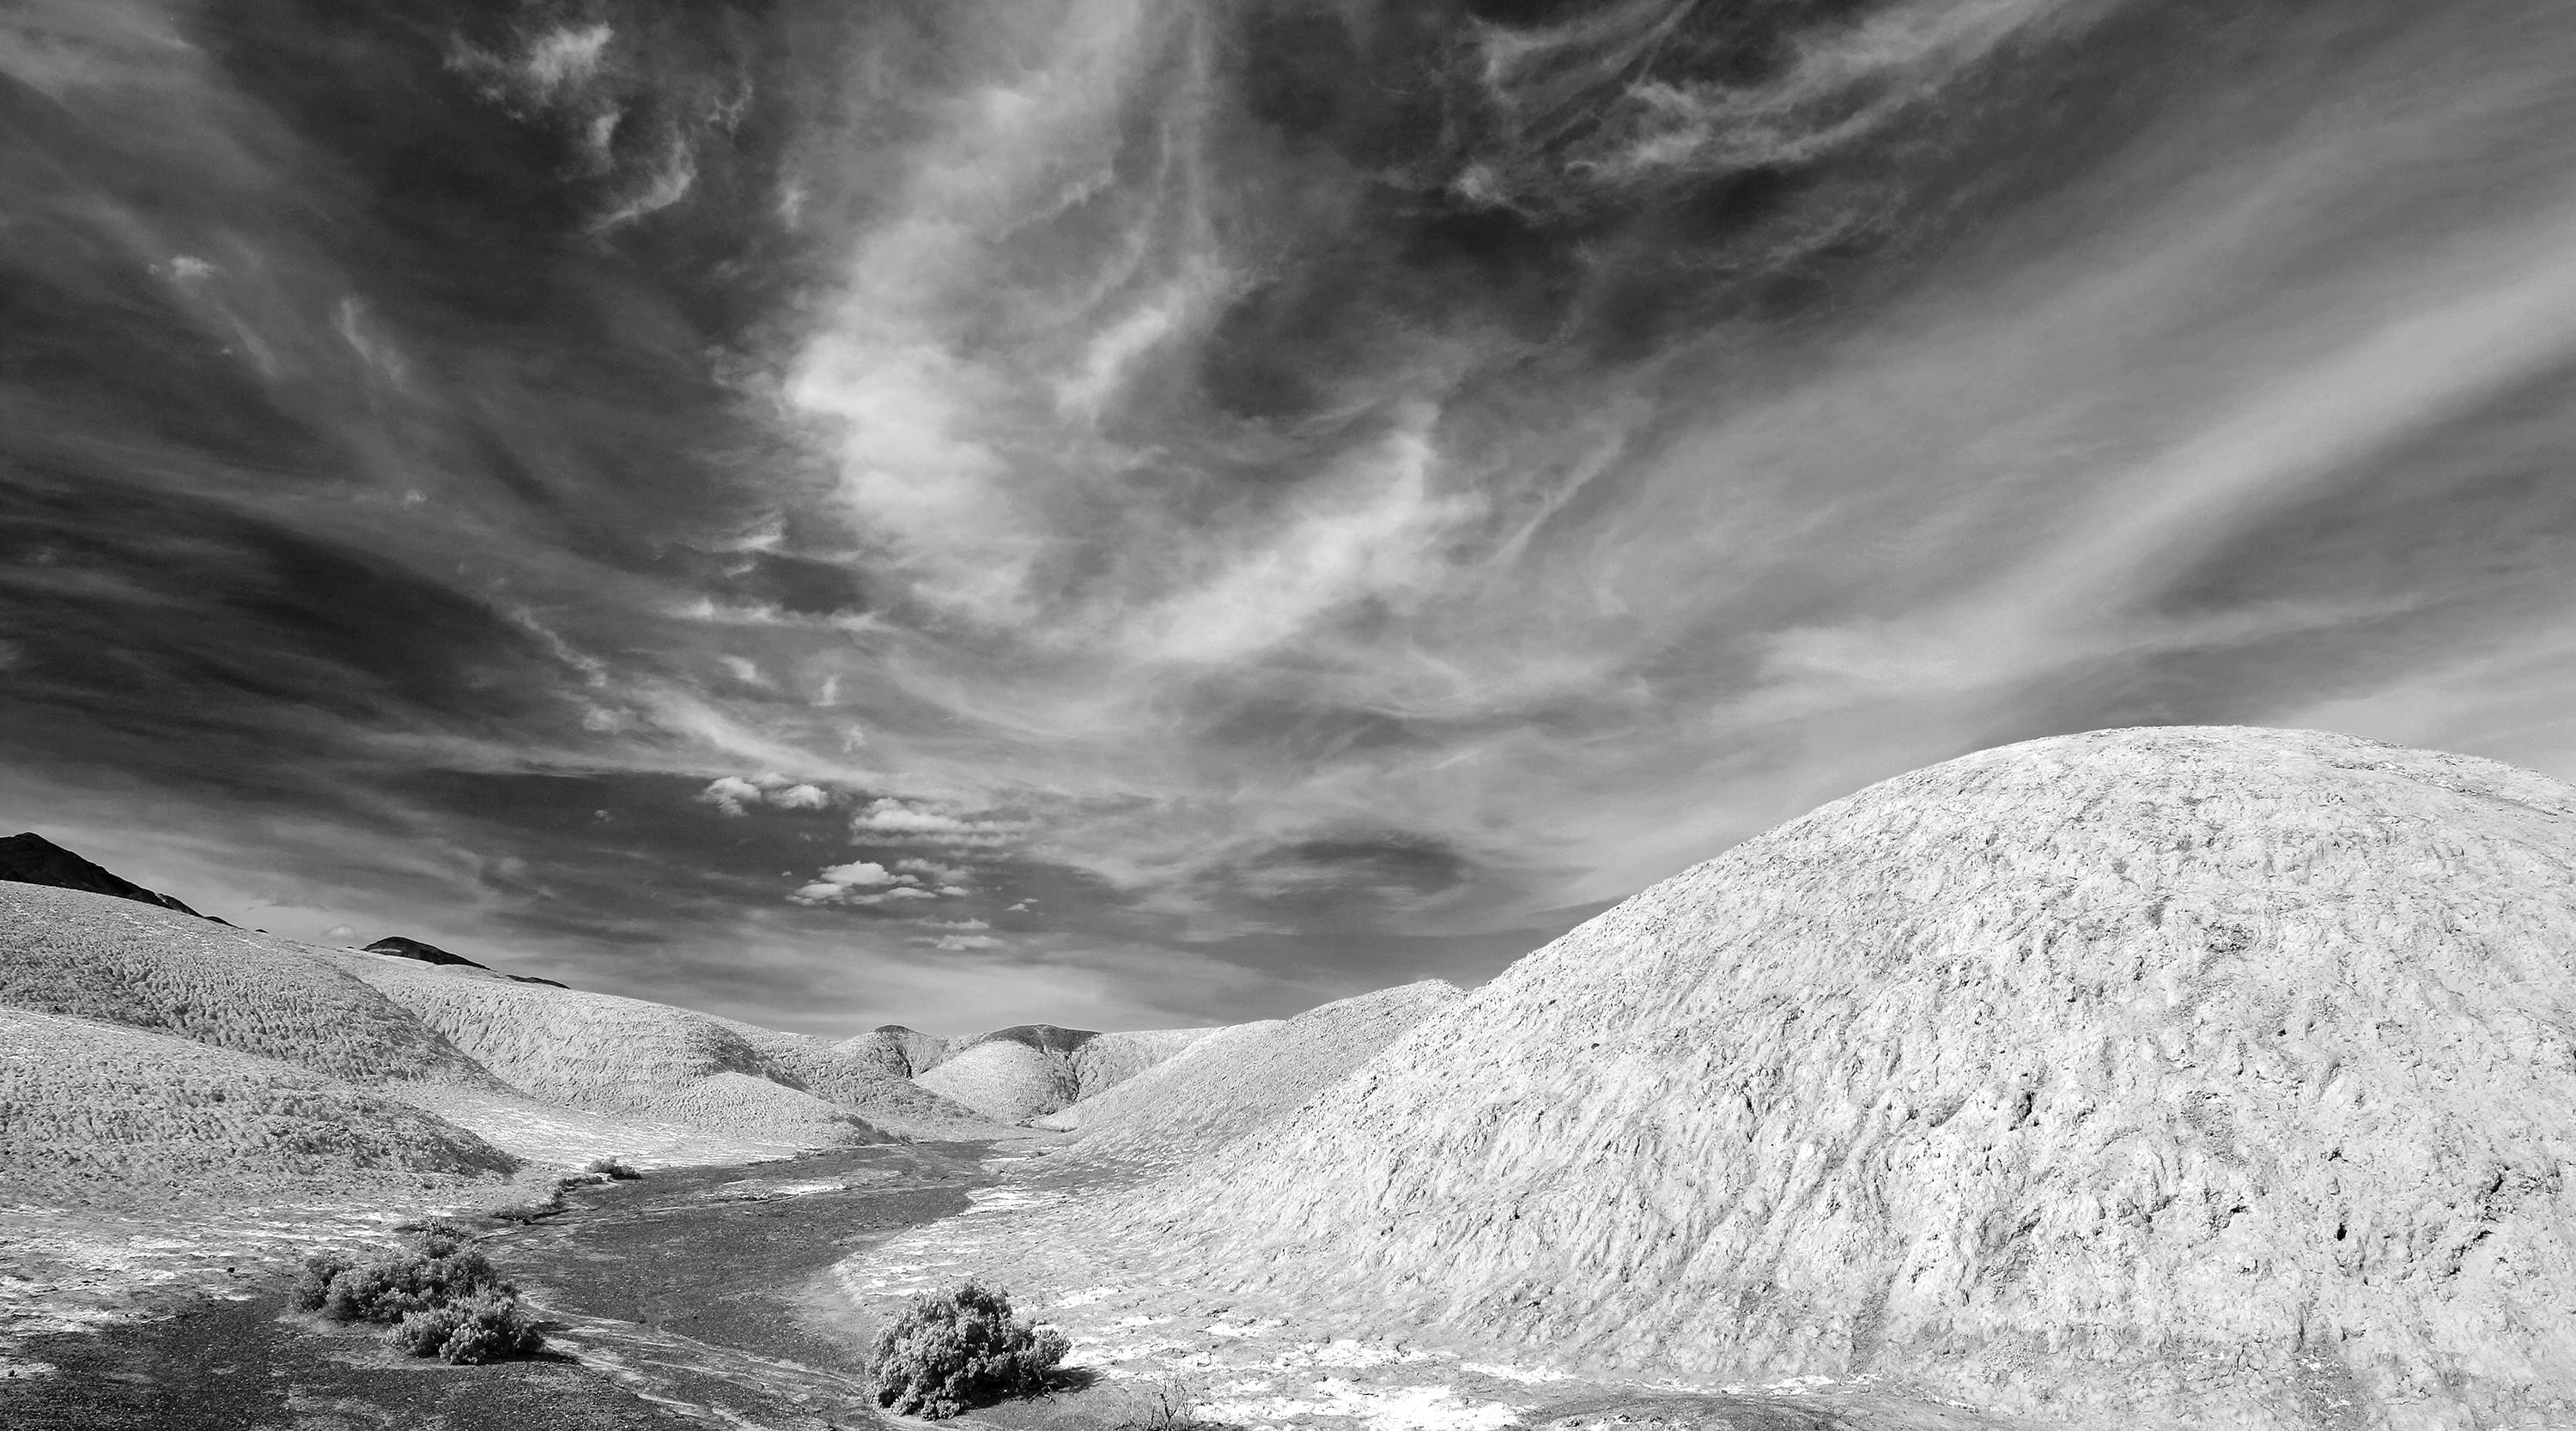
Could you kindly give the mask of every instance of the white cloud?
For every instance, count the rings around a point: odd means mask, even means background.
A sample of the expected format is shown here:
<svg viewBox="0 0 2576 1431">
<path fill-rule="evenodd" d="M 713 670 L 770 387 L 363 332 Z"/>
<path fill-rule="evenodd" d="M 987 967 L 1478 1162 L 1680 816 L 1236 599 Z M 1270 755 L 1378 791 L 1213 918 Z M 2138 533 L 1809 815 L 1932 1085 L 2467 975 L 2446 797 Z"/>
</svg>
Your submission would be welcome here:
<svg viewBox="0 0 2576 1431">
<path fill-rule="evenodd" d="M 997 948 L 1003 945 L 1003 940 L 983 935 L 951 935 L 932 941 L 915 941 L 930 943 L 938 949 L 949 951 L 965 951 Z"/>
<path fill-rule="evenodd" d="M 892 874 L 881 865 L 873 862 L 860 861 L 842 865 L 826 867 L 818 873 L 818 879 L 835 885 L 867 887 L 913 882 L 910 877 Z"/>
<path fill-rule="evenodd" d="M 965 867 L 917 857 L 911 857 L 897 861 L 892 867 L 896 869 L 921 874 L 940 884 L 959 884 L 965 882 L 969 872 Z"/>
<path fill-rule="evenodd" d="M 877 798 L 851 820 L 852 837 L 865 841 L 888 842 L 913 841 L 944 844 L 992 846 L 1029 829 L 1027 822 L 963 817 L 891 797 Z"/>
<path fill-rule="evenodd" d="M 744 817 L 748 805 L 761 803 L 763 792 L 756 783 L 739 777 L 727 776 L 710 783 L 696 798 L 702 802 L 715 804 L 726 816 Z"/>
<path fill-rule="evenodd" d="M 527 86 L 542 97 L 586 83 L 597 73 L 613 32 L 605 23 L 582 27 L 567 27 L 545 35 L 532 44 L 519 65 Z"/>
<path fill-rule="evenodd" d="M 830 792 L 815 784 L 796 782 L 774 771 L 765 771 L 751 776 L 725 776 L 711 783 L 695 798 L 703 802 L 715 804 L 728 816 L 743 816 L 754 805 L 767 805 L 787 809 L 822 809 L 833 803 Z"/>
<path fill-rule="evenodd" d="M 915 887 L 918 882 L 914 875 L 891 872 L 876 862 L 860 861 L 821 868 L 814 880 L 789 895 L 792 902 L 811 905 L 829 903 L 873 906 L 894 898 L 925 899 L 934 897 Z M 862 889 L 878 893 L 861 894 Z"/>
<path fill-rule="evenodd" d="M 970 918 L 962 920 L 925 919 L 917 921 L 922 927 L 967 932 L 983 931 L 991 927 L 986 921 Z"/>
</svg>

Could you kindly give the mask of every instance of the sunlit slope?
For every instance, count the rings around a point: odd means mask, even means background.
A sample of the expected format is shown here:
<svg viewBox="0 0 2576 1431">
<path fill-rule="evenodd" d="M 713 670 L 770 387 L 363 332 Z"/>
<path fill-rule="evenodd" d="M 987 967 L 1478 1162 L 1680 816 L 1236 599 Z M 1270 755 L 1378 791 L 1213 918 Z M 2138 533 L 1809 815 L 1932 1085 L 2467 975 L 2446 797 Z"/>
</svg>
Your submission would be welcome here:
<svg viewBox="0 0 2576 1431">
<path fill-rule="evenodd" d="M 212 1046 L 289 1062 L 354 1082 L 429 1081 L 498 1088 L 487 1072 L 414 1014 L 311 947 L 102 894 L 0 882 L 0 1006 L 83 1017 L 164 1033 Z"/>
<path fill-rule="evenodd" d="M 99 1021 L 0 1008 L 0 1201 L 125 1208 L 138 1204 L 223 1202 L 289 1196 L 378 1195 L 432 1199 L 492 1185 L 516 1168 L 515 1160 L 463 1129 L 389 1096 L 292 1064 Z"/>
<path fill-rule="evenodd" d="M 1466 996 L 1449 983 L 1431 980 L 1325 1004 L 1289 1019 L 1224 1028 L 1182 1054 L 1041 1121 L 1042 1126 L 1079 1128 L 1084 1152 L 1149 1160 L 1200 1152 L 1285 1115 L 1364 1065 L 1403 1033 Z"/>
<path fill-rule="evenodd" d="M 1167 1237 L 1176 1266 L 1206 1262 L 1221 1285 L 1259 1287 L 1559 1358 L 1727 1377 L 1872 1374 L 2065 1427 L 2327 1427 L 2339 1399 L 2377 1408 L 2349 1425 L 2563 1425 L 2576 1395 L 2576 788 L 2498 764 L 2307 732 L 2189 728 L 2105 732 L 1992 749 L 1868 788 L 1654 887 L 1527 958 L 1292 1116 L 1231 1144 L 1123 1214 L 1122 1230 Z"/>
<path fill-rule="evenodd" d="M 850 1110 L 886 1132 L 917 1140 L 960 1140 L 1004 1136 L 1012 1131 L 972 1108 L 934 1092 L 911 1079 L 902 1055 L 864 1037 L 838 1041 L 724 1021 L 758 1052 L 771 1076 L 792 1082 L 817 1097 Z"/>
<path fill-rule="evenodd" d="M 478 969 L 431 966 L 393 957 L 343 952 L 328 957 L 409 1010 L 511 1086 L 537 1098 L 613 1116 L 672 1121 L 803 1147 L 884 1141 L 886 1136 L 855 1113 L 774 1079 L 762 1053 L 720 1019 L 646 1001 L 517 982 Z"/>
<path fill-rule="evenodd" d="M 899 1067 L 907 1077 L 919 1075 L 946 1059 L 952 1051 L 951 1041 L 898 1025 L 885 1025 L 841 1041 L 842 1049 L 884 1061 L 887 1067 Z"/>
<path fill-rule="evenodd" d="M 1212 1028 L 1097 1033 L 1039 1024 L 994 1031 L 949 1047 L 943 1060 L 915 1078 L 923 1086 L 1005 1124 L 1018 1124 L 1059 1109 L 1118 1084 L 1174 1056 L 1216 1031 Z"/>
</svg>

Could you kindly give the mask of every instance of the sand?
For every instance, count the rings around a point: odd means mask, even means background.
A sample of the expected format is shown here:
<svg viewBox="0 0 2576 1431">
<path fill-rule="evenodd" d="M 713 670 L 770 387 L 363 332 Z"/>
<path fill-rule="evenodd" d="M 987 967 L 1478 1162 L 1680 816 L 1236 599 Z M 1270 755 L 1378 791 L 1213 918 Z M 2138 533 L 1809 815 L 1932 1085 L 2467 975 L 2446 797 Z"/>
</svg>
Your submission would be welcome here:
<svg viewBox="0 0 2576 1431">
<path fill-rule="evenodd" d="M 1267 1021 L 1221 1029 L 1168 1061 L 1039 1121 L 1039 1126 L 1076 1128 L 1082 1153 L 1156 1162 L 1195 1155 L 1285 1115 L 1366 1064 L 1399 1035 L 1466 996 L 1447 982 L 1431 980 L 1325 1004 L 1284 1021 Z"/>
<path fill-rule="evenodd" d="M 11 1009 L 0 1013 L 0 1202 L 124 1208 L 155 1204 L 216 1204 L 369 1191 L 400 1201 L 450 1197 L 477 1186 L 498 1187 L 518 1166 L 517 1160 L 467 1130 L 383 1094 L 298 1066 L 108 1023 Z"/>
<path fill-rule="evenodd" d="M 2066 1429 L 2576 1426 L 2576 788 L 2501 765 L 2315 733 L 2191 728 L 2096 733 L 1989 750 L 1871 787 L 1656 886 L 1528 957 L 1309 1102 L 1114 1209 L 1096 1235 L 1142 1246 L 1196 1286 L 1288 1298 L 1365 1328 L 1396 1326 L 1565 1364 L 1735 1378 L 1870 1377 Z"/>
<path fill-rule="evenodd" d="M 1033 1024 L 991 1032 L 950 1048 L 944 1060 L 915 1078 L 920 1085 L 1003 1124 L 1021 1124 L 1108 1089 L 1172 1057 L 1216 1030 L 1209 1028 L 1102 1033 Z"/>
</svg>

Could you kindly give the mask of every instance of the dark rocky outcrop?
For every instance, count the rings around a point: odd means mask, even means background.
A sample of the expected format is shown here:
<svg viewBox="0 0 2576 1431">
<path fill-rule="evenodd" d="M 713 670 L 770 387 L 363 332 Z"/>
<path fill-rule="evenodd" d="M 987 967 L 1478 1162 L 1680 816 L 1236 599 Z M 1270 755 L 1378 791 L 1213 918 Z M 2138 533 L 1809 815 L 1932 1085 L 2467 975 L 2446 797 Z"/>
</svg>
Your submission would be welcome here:
<svg viewBox="0 0 2576 1431">
<path fill-rule="evenodd" d="M 425 942 L 401 936 L 387 936 L 364 947 L 366 952 L 391 955 L 434 965 L 468 967 L 486 970 L 490 967 Z"/>
<path fill-rule="evenodd" d="M 0 839 L 0 880 L 75 890 L 125 899 L 223 923 L 228 922 L 202 914 L 175 898 L 137 885 L 31 831 Z"/>
</svg>

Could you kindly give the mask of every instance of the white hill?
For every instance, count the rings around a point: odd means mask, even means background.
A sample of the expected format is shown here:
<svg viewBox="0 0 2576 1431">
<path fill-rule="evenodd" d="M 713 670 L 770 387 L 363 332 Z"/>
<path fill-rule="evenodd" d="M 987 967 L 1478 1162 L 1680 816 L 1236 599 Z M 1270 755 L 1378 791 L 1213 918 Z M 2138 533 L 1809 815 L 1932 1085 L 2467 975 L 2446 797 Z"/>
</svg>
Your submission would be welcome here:
<svg viewBox="0 0 2576 1431">
<path fill-rule="evenodd" d="M 840 1047 L 853 1054 L 863 1054 L 906 1077 L 916 1077 L 945 1060 L 952 1051 L 952 1041 L 897 1025 L 885 1025 L 868 1032 L 843 1040 Z"/>
<path fill-rule="evenodd" d="M 1222 1290 L 1260 1289 L 1566 1362 L 1735 1379 L 1872 1376 L 2064 1429 L 2543 1426 L 2576 1419 L 2576 788 L 2495 763 L 2307 732 L 2196 728 L 2105 732 L 1994 749 L 1872 786 L 1652 888 L 1525 959 L 1290 1116 L 1229 1144 L 1110 1220 L 1109 1237 L 1144 1237 Z"/>
<path fill-rule="evenodd" d="M 830 1146 L 887 1141 L 887 1135 L 852 1111 L 776 1080 L 762 1052 L 722 1019 L 652 1002 L 520 982 L 471 967 L 434 966 L 394 956 L 328 951 L 329 958 L 404 1007 L 510 1086 L 535 1098 L 610 1116 L 692 1124 L 791 1146 Z"/>
<path fill-rule="evenodd" d="M 829 1102 L 849 1109 L 885 1131 L 914 1140 L 970 1140 L 1010 1136 L 1014 1130 L 963 1104 L 935 1093 L 909 1077 L 907 1062 L 867 1036 L 839 1041 L 728 1022 L 759 1053 L 771 1077 L 792 1083 Z"/>
<path fill-rule="evenodd" d="M 429 1081 L 499 1089 L 489 1073 L 409 1010 L 306 946 L 107 895 L 18 883 L 0 883 L 0 1006 L 82 1017 L 155 1031 L 238 1052 L 280 1059 L 354 1082 Z"/>
<path fill-rule="evenodd" d="M 378 1194 L 397 1202 L 436 1201 L 500 1187 L 517 1161 L 470 1132 L 396 1099 L 293 1064 L 108 1023 L 0 1007 L 0 1132 L 5 1132 L 5 1156 L 0 1156 L 0 1202 L 131 1209 L 139 1205 L 220 1203 L 255 1198 Z"/>
<path fill-rule="evenodd" d="M 1168 1059 L 1216 1031 L 1210 1028 L 1103 1033 L 1029 1024 L 991 1032 L 946 1048 L 943 1060 L 915 1077 L 918 1084 L 1005 1124 L 1021 1124 L 1038 1115 L 1050 1113 L 1116 1085 Z"/>
<path fill-rule="evenodd" d="M 1041 1127 L 1077 1129 L 1083 1152 L 1151 1161 L 1196 1154 L 1285 1115 L 1363 1066 L 1412 1026 L 1466 997 L 1445 981 L 1431 980 L 1325 1004 L 1290 1018 L 1222 1028 L 1175 1057 L 1037 1122 Z"/>
</svg>

